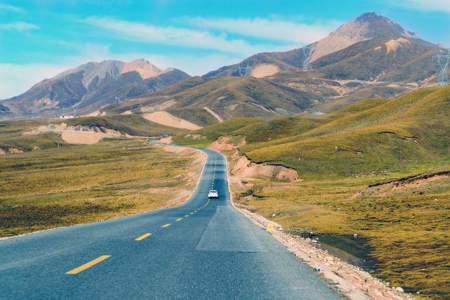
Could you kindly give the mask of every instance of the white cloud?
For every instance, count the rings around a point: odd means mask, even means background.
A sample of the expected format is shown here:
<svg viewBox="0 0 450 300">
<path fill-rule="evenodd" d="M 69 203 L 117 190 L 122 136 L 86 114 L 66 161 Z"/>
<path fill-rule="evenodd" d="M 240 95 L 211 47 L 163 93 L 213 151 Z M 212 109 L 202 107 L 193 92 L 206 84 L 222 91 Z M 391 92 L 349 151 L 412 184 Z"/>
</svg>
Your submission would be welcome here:
<svg viewBox="0 0 450 300">
<path fill-rule="evenodd" d="M 450 13 L 450 0 L 400 0 L 397 2 L 392 2 L 404 7 L 412 9 L 428 11 L 433 11 Z"/>
<path fill-rule="evenodd" d="M 36 25 L 31 23 L 25 22 L 11 22 L 13 23 L 8 23 L 0 24 L 0 30 L 7 30 L 26 31 L 39 29 L 39 26 Z"/>
<path fill-rule="evenodd" d="M 196 27 L 223 31 L 224 32 L 231 33 L 268 40 L 280 41 L 304 45 L 314 42 L 328 35 L 337 26 L 338 22 L 332 21 L 321 23 L 314 23 L 310 24 L 276 19 L 256 18 L 206 18 L 195 17 L 191 18 L 182 18 L 190 24 Z"/>
<path fill-rule="evenodd" d="M 169 26 L 164 27 L 147 24 L 132 22 L 106 17 L 91 17 L 84 20 L 84 22 L 102 29 L 107 30 L 117 35 L 130 40 L 147 43 L 151 43 L 186 47 L 200 49 L 206 49 L 215 50 L 223 52 L 245 54 L 252 54 L 259 51 L 264 46 L 258 45 L 252 45 L 243 40 L 235 39 L 230 39 L 224 34 L 212 34 L 206 31 L 196 30 L 186 28 Z"/>
<path fill-rule="evenodd" d="M 7 11 L 17 13 L 23 13 L 26 11 L 22 8 L 17 6 L 6 4 L 1 4 L 0 2 L 0 11 Z"/>
<path fill-rule="evenodd" d="M 12 97 L 24 92 L 32 86 L 43 79 L 52 77 L 66 69 L 67 66 L 46 64 L 20 64 L 0 63 L 0 99 Z"/>
</svg>

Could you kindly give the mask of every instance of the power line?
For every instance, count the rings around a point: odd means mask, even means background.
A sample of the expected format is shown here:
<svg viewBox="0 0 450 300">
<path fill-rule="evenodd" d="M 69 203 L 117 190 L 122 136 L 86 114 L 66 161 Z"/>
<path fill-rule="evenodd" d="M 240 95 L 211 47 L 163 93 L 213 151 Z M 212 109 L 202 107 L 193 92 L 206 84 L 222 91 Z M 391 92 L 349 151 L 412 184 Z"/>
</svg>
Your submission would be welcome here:
<svg viewBox="0 0 450 300">
<path fill-rule="evenodd" d="M 310 61 L 311 63 L 312 54 L 313 50 L 311 45 L 302 48 L 303 57 L 304 57 L 303 61 L 303 65 L 302 67 L 303 71 L 307 71 L 311 70 Z"/>
<path fill-rule="evenodd" d="M 434 60 L 435 60 L 439 68 L 437 78 L 439 85 L 449 85 L 448 69 L 450 62 L 450 50 L 447 50 L 447 53 L 438 54 L 434 56 Z"/>
<path fill-rule="evenodd" d="M 240 64 L 239 63 L 238 70 L 238 76 L 240 77 L 244 77 L 248 75 L 249 71 L 250 67 L 251 68 L 248 63 L 249 62 L 245 62 L 245 65 L 244 63 Z"/>
</svg>

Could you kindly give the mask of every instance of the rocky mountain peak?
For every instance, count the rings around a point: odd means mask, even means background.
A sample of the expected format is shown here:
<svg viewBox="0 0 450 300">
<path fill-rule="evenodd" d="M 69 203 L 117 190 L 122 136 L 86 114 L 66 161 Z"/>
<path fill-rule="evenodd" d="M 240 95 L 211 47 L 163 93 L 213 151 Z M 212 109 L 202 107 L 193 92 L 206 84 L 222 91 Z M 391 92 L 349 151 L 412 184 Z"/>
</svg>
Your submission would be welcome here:
<svg viewBox="0 0 450 300">
<path fill-rule="evenodd" d="M 311 62 L 312 62 L 322 57 L 350 46 L 357 43 L 375 38 L 392 39 L 403 37 L 410 37 L 412 34 L 408 32 L 395 22 L 386 17 L 377 14 L 373 12 L 369 12 L 361 15 L 355 19 L 342 25 L 328 36 L 314 44 L 314 49 L 311 58 Z"/>
<path fill-rule="evenodd" d="M 383 16 L 379 15 L 374 12 L 366 12 L 356 18 L 355 21 L 360 22 L 365 22 L 384 21 L 389 21 L 391 20 Z"/>
<path fill-rule="evenodd" d="M 125 73 L 133 71 L 137 72 L 144 79 L 146 79 L 154 77 L 159 75 L 163 72 L 159 68 L 152 64 L 148 61 L 142 58 L 141 58 L 128 63 L 124 63 L 121 72 L 122 74 Z"/>
<path fill-rule="evenodd" d="M 369 12 L 361 15 L 354 20 L 354 23 L 358 23 L 362 26 L 367 26 L 368 30 L 367 33 L 369 38 L 381 37 L 392 38 L 397 38 L 401 36 L 408 36 L 412 33 L 407 32 L 402 26 L 390 19 L 386 17 L 377 14 L 373 12 Z"/>
<path fill-rule="evenodd" d="M 144 59 L 138 59 L 130 62 L 126 62 L 115 60 L 105 60 L 98 62 L 89 62 L 61 73 L 52 78 L 41 81 L 22 94 L 3 101 L 0 107 L 0 113 L 5 112 L 16 115 L 56 115 L 63 109 L 76 109 L 76 113 L 89 112 L 119 99 L 125 99 L 150 94 L 183 80 L 188 79 L 189 75 L 179 70 L 163 71 Z"/>
</svg>

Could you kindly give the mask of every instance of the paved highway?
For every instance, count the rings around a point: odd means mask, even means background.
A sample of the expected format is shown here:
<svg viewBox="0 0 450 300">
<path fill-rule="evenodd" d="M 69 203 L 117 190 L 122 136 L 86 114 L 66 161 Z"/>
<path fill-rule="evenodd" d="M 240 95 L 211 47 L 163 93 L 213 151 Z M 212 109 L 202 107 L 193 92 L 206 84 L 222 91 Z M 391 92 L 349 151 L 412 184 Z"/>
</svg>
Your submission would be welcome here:
<svg viewBox="0 0 450 300">
<path fill-rule="evenodd" d="M 192 198 L 182 206 L 98 223 L 79 225 L 0 240 L 0 299 L 230 299 L 342 299 L 312 269 L 300 262 L 265 231 L 252 223 L 230 205 L 224 157 L 207 149 L 208 159 L 199 184 Z M 212 186 L 219 191 L 220 199 L 208 201 L 207 192 Z"/>
</svg>

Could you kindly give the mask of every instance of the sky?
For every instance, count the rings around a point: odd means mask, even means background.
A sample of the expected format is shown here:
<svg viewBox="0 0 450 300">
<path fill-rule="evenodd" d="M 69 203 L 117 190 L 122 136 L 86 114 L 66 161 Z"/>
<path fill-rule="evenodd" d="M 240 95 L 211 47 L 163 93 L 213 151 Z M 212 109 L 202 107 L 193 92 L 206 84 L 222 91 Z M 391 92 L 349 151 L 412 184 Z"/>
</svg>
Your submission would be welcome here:
<svg viewBox="0 0 450 300">
<path fill-rule="evenodd" d="M 267 51 L 280 51 L 298 48 L 323 38 L 341 24 L 355 18 L 365 12 L 375 12 L 395 20 L 408 30 L 416 33 L 419 37 L 450 48 L 450 0 L 317 0 L 313 1 L 301 0 L 150 0 L 144 1 L 114 0 L 0 0 L 0 100 L 23 92 L 42 79 L 51 77 L 62 71 L 89 61 L 98 61 L 109 59 L 129 61 L 143 57 L 161 68 L 176 67 L 192 75 L 200 75 L 224 65 L 233 64 L 255 53 Z"/>
</svg>

